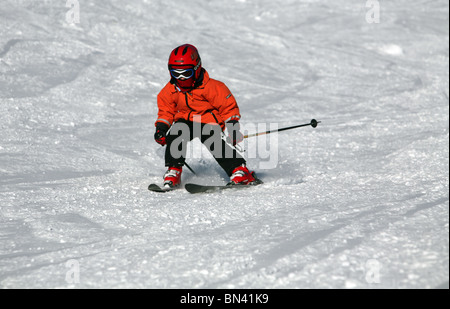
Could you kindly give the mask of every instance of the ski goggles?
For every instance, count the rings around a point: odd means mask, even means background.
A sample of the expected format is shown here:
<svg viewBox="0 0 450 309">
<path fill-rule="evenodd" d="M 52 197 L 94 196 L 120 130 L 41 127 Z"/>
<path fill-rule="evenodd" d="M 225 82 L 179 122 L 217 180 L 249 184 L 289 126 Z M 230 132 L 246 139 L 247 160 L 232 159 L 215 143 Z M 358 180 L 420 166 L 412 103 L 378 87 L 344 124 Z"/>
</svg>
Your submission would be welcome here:
<svg viewBox="0 0 450 309">
<path fill-rule="evenodd" d="M 194 69 L 170 69 L 170 73 L 173 78 L 177 79 L 177 80 L 182 78 L 187 79 L 191 78 L 194 74 L 195 73 Z"/>
</svg>

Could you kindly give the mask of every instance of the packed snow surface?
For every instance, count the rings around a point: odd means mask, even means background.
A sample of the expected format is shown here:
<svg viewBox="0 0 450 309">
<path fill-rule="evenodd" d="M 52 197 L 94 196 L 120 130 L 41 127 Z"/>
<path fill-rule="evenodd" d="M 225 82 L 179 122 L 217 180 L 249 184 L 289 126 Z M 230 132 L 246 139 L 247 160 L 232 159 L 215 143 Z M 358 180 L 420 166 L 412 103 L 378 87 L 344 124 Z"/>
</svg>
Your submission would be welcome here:
<svg viewBox="0 0 450 309">
<path fill-rule="evenodd" d="M 449 288 L 449 1 L 379 1 L 263 0 L 205 1 L 129 0 L 125 1 L 1 0 L 0 7 L 0 288 L 210 288 L 214 289 L 357 288 Z M 249 139 L 244 144 L 249 168 L 256 171 L 266 184 L 254 188 L 197 195 L 181 190 L 164 194 L 147 191 L 149 183 L 161 183 L 164 172 L 164 148 L 153 142 L 154 124 L 157 115 L 156 96 L 169 79 L 166 62 L 172 49 L 186 42 L 196 45 L 211 77 L 225 82 L 239 102 L 242 126 L 248 133 L 306 123 L 315 118 L 321 122 L 317 128 L 307 127 Z M 199 142 L 191 142 L 187 161 L 198 176 L 185 169 L 182 178 L 184 183 L 225 184 L 229 179 Z"/>
</svg>

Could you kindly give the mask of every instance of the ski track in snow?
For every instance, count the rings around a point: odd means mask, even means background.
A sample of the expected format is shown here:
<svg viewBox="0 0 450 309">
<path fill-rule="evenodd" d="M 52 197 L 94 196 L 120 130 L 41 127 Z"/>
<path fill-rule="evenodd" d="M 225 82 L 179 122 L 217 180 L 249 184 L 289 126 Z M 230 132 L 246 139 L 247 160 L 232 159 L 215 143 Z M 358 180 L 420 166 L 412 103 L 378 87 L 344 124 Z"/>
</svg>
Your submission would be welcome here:
<svg viewBox="0 0 450 309">
<path fill-rule="evenodd" d="M 448 1 L 402 1 L 381 2 L 380 24 L 367 24 L 365 3 L 356 4 L 345 1 L 189 1 L 80 1 L 80 24 L 67 24 L 65 1 L 6 1 L 0 7 L 0 288 L 443 288 L 448 288 L 449 266 L 449 70 Z M 205 67 L 213 77 L 226 82 L 240 104 L 243 124 L 253 133 L 258 123 L 288 126 L 307 122 L 314 118 L 323 122 L 315 129 L 308 127 L 253 139 L 254 145 L 277 137 L 276 168 L 261 169 L 262 158 L 249 158 L 248 165 L 265 181 L 265 185 L 241 191 L 194 195 L 181 190 L 164 194 L 147 192 L 148 183 L 162 182 L 164 149 L 153 141 L 157 94 L 168 80 L 167 59 L 173 47 L 190 42 L 198 47 Z M 197 141 L 192 142 L 187 161 L 200 177 L 185 170 L 182 181 L 209 184 L 224 184 L 228 178 Z"/>
</svg>

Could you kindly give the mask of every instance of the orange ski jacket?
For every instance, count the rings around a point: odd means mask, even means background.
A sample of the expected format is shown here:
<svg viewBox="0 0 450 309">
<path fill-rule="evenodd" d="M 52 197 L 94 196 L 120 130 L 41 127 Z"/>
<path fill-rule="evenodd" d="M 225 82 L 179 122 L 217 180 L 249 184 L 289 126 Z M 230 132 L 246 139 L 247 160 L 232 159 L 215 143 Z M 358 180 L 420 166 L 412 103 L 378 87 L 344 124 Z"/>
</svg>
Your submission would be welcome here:
<svg viewBox="0 0 450 309">
<path fill-rule="evenodd" d="M 181 119 L 189 121 L 205 123 L 216 123 L 220 125 L 224 131 L 225 123 L 231 120 L 239 120 L 241 116 L 236 100 L 226 85 L 222 82 L 210 78 L 206 70 L 204 70 L 203 82 L 200 86 L 186 93 L 179 91 L 175 85 L 169 82 L 160 92 L 157 97 L 158 113 L 158 118 L 155 123 L 162 122 L 170 126 L 175 122 Z"/>
</svg>

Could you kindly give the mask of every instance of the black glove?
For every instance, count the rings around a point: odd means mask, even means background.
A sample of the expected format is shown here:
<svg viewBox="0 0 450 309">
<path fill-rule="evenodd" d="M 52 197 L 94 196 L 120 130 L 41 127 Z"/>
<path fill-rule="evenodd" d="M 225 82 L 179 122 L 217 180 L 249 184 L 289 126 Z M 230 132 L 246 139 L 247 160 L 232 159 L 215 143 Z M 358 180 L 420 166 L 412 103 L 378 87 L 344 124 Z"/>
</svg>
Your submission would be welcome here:
<svg viewBox="0 0 450 309">
<path fill-rule="evenodd" d="M 228 137 L 227 135 L 226 141 L 234 146 L 244 140 L 244 136 L 240 131 L 240 125 L 238 121 L 236 120 L 231 120 L 225 124 L 228 132 Z"/>
<path fill-rule="evenodd" d="M 154 138 L 156 142 L 162 146 L 165 146 L 166 144 L 166 136 L 168 129 L 169 131 L 169 126 L 166 124 L 161 122 L 157 122 L 156 127 L 156 131 L 154 135 Z"/>
</svg>

